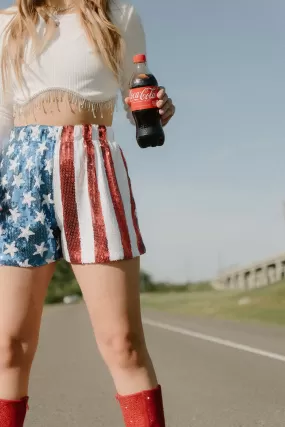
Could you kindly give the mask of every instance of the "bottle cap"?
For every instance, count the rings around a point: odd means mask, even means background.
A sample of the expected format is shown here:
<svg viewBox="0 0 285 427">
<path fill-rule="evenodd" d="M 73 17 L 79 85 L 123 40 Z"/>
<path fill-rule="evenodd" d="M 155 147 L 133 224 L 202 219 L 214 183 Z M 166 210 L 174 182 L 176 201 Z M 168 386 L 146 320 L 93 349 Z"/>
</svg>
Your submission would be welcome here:
<svg viewBox="0 0 285 427">
<path fill-rule="evenodd" d="M 142 63 L 146 62 L 146 55 L 144 54 L 138 54 L 133 57 L 133 61 L 135 64 L 138 63 Z"/>
</svg>

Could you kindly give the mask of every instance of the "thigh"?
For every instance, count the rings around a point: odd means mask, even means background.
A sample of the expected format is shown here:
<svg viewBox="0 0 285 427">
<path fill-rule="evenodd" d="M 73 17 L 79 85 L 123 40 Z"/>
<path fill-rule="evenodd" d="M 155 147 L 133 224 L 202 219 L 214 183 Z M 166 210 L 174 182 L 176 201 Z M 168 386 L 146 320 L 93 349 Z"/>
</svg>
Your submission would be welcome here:
<svg viewBox="0 0 285 427">
<path fill-rule="evenodd" d="M 82 290 L 83 296 L 89 312 L 92 324 L 98 343 L 108 341 L 108 337 L 112 342 L 115 337 L 129 336 L 131 334 L 143 337 L 143 331 L 141 318 L 139 277 L 140 269 L 140 257 L 129 260 L 119 261 L 107 264 L 87 265 L 73 265 L 73 270 Z"/>
<path fill-rule="evenodd" d="M 7 345 L 7 341 L 12 339 L 16 341 L 26 342 L 30 344 L 33 342 L 36 344 L 38 339 L 40 325 L 44 302 L 48 286 L 55 268 L 55 264 L 50 264 L 42 267 L 30 268 L 3 266 L 0 267 L 0 339 L 3 345 Z"/>
</svg>

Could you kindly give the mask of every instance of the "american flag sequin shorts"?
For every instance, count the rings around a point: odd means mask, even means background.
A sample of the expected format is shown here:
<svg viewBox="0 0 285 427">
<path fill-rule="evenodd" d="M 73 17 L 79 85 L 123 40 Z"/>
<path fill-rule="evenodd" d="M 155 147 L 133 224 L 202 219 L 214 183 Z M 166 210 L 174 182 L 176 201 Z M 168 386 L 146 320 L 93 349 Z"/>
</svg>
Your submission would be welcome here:
<svg viewBox="0 0 285 427">
<path fill-rule="evenodd" d="M 104 126 L 90 125 L 64 126 L 30 125 L 13 129 L 8 146 L 3 151 L 0 169 L 1 186 L 0 191 L 0 265 L 29 267 L 45 265 L 61 258 L 75 264 L 104 263 L 112 261 L 134 258 L 144 253 L 145 249 L 139 228 L 135 204 L 125 158 L 119 145 L 115 142 L 112 129 Z"/>
</svg>

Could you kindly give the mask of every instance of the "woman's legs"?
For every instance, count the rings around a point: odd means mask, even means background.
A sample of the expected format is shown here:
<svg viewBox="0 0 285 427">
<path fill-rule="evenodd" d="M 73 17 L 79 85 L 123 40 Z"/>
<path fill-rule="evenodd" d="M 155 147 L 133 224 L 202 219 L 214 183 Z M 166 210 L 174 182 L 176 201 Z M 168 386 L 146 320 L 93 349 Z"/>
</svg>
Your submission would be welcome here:
<svg viewBox="0 0 285 427">
<path fill-rule="evenodd" d="M 157 386 L 157 379 L 146 346 L 141 319 L 138 278 L 139 274 L 139 258 L 129 261 L 121 261 L 106 265 L 102 264 L 98 265 L 73 266 L 74 271 L 81 288 L 90 316 L 96 339 L 101 354 L 109 369 L 114 380 L 117 391 L 121 394 L 130 394 Z"/>
<path fill-rule="evenodd" d="M 23 412 L 23 407 L 18 401 L 26 397 L 28 393 L 29 378 L 31 367 L 38 343 L 39 333 L 44 301 L 48 285 L 54 271 L 55 264 L 45 266 L 36 268 L 28 268 L 4 266 L 0 266 L 0 426 L 19 427 L 23 424 L 19 421 L 19 412 Z M 3 420 L 5 416 L 8 421 L 5 425 Z"/>
<path fill-rule="evenodd" d="M 118 399 L 121 404 L 126 424 L 141 427 L 150 427 L 148 416 L 155 420 L 151 427 L 164 427 L 164 422 L 161 393 L 150 357 L 146 346 L 141 317 L 139 283 L 140 259 L 135 259 L 104 264 L 94 265 L 73 265 L 73 269 L 81 288 L 90 316 L 99 349 L 105 362 L 109 369 L 114 381 L 118 394 Z"/>
</svg>

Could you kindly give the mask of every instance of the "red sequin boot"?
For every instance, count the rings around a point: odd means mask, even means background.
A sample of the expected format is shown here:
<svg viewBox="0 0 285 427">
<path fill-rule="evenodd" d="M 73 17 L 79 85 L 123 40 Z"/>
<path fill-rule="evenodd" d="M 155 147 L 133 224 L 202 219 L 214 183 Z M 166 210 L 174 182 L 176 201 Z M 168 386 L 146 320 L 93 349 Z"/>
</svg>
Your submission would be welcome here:
<svg viewBox="0 0 285 427">
<path fill-rule="evenodd" d="M 20 400 L 0 400 L 0 427 L 23 427 L 27 409 L 28 405 L 28 396 Z"/>
<path fill-rule="evenodd" d="M 140 392 L 132 395 L 124 396 L 117 395 L 117 400 L 119 401 L 126 427 L 165 427 L 165 421 L 161 388 L 159 385 L 157 388 L 150 390 Z"/>
</svg>

